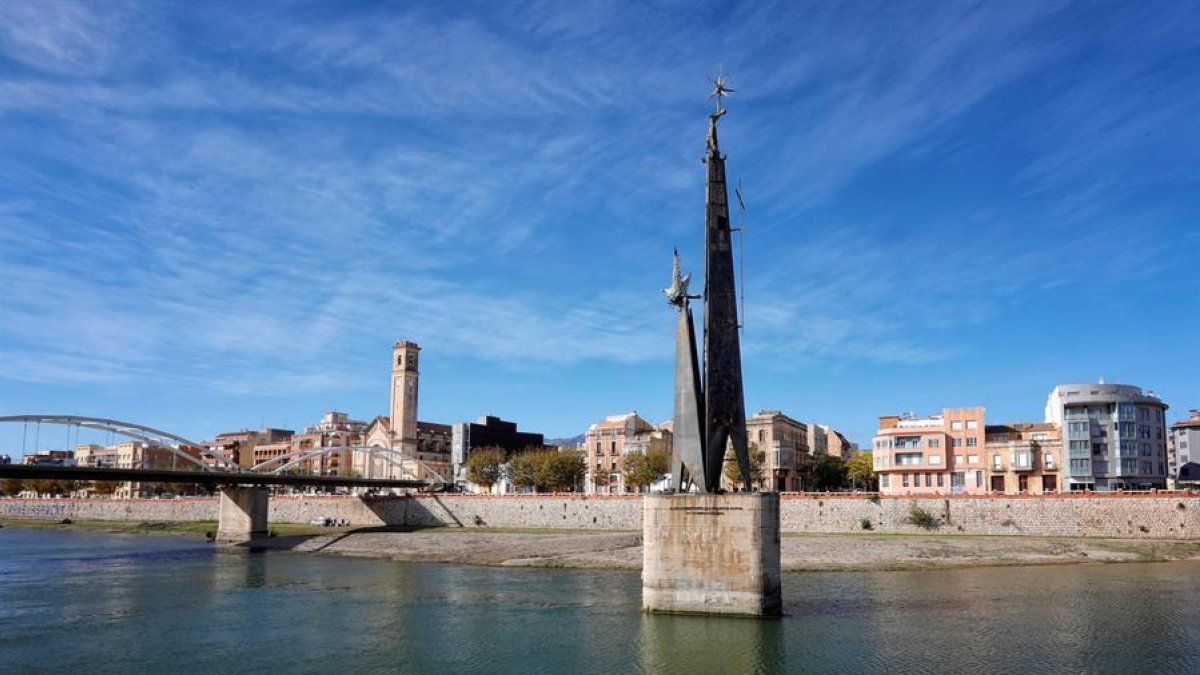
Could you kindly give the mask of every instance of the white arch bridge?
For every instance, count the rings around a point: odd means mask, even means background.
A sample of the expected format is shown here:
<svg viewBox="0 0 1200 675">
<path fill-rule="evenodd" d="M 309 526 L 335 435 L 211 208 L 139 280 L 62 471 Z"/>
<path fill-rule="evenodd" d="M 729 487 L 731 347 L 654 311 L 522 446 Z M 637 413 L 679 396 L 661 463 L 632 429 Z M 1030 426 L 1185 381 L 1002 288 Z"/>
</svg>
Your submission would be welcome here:
<svg viewBox="0 0 1200 675">
<path fill-rule="evenodd" d="M 191 465 L 188 471 L 132 468 L 93 468 L 72 466 L 0 465 L 0 478 L 147 482 L 152 483 L 177 482 L 202 484 L 221 491 L 217 540 L 223 543 L 243 546 L 267 535 L 268 485 L 295 486 L 429 489 L 449 482 L 437 470 L 420 460 L 393 449 L 380 446 L 338 446 L 294 450 L 245 470 L 234 463 L 231 458 L 181 436 L 139 424 L 110 419 L 67 415 L 0 415 L 0 423 L 24 424 L 26 434 L 32 424 L 37 439 L 43 424 L 68 427 L 67 441 L 70 446 L 70 429 L 87 429 L 110 432 L 168 450 L 177 458 Z M 311 459 L 349 451 L 366 454 L 368 473 L 388 474 L 377 476 L 323 476 L 290 474 L 289 470 Z"/>
<path fill-rule="evenodd" d="M 175 434 L 140 424 L 105 418 L 48 414 L 0 416 L 0 423 L 24 424 L 23 438 L 28 435 L 28 426 L 34 425 L 39 436 L 41 425 L 65 426 L 69 429 L 87 429 L 108 432 L 143 442 L 151 446 L 166 449 L 175 457 L 203 471 L 223 471 L 277 474 L 286 474 L 313 459 L 349 452 L 367 454 L 365 464 L 370 474 L 377 470 L 385 475 L 358 478 L 399 479 L 419 481 L 432 485 L 444 485 L 449 483 L 441 473 L 427 463 L 397 450 L 377 445 L 347 445 L 311 448 L 294 450 L 245 469 L 236 464 L 228 455 L 208 449 L 205 445 Z"/>
</svg>

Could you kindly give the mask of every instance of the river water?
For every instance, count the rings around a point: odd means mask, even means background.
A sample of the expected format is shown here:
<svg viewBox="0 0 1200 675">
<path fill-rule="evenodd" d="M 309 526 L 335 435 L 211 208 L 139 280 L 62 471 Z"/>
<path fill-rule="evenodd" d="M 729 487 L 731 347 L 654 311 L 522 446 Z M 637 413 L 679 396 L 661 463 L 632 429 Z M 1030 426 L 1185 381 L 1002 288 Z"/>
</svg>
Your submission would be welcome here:
<svg viewBox="0 0 1200 675">
<path fill-rule="evenodd" d="M 1200 673 L 1200 563 L 1085 565 L 906 572 L 790 574 L 784 580 L 786 618 L 777 621 L 643 615 L 639 610 L 640 576 L 629 572 L 521 569 L 422 564 L 283 553 L 256 555 L 217 553 L 211 545 L 178 538 L 31 530 L 0 528 L 0 673 L 362 673 L 776 673 L 999 673 Z"/>
</svg>

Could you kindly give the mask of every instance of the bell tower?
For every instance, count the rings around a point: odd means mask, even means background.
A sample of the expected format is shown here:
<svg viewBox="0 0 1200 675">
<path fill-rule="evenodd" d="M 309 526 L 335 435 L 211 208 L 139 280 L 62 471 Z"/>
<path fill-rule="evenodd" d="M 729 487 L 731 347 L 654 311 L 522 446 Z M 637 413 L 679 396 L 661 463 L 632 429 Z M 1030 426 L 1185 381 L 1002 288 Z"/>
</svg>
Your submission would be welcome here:
<svg viewBox="0 0 1200 675">
<path fill-rule="evenodd" d="M 421 348 L 415 343 L 403 340 L 395 343 L 393 351 L 390 416 L 394 442 L 406 448 L 415 450 L 417 439 L 418 382 L 418 355 Z"/>
</svg>

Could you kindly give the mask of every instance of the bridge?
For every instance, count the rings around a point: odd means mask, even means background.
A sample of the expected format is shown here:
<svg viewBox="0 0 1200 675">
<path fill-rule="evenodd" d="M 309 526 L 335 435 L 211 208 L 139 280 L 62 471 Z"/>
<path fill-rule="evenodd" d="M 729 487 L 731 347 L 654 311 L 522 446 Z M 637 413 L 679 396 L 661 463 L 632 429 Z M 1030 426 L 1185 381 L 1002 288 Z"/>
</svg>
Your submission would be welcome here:
<svg viewBox="0 0 1200 675">
<path fill-rule="evenodd" d="M 64 415 L 0 416 L 0 423 L 20 423 L 26 426 L 47 424 L 112 432 L 170 451 L 174 458 L 181 459 L 193 466 L 192 470 L 0 464 L 0 478 L 33 480 L 104 481 L 151 483 L 185 483 L 201 485 L 220 493 L 218 543 L 245 544 L 266 536 L 269 493 L 266 486 L 294 486 L 428 489 L 447 482 L 439 473 L 423 463 L 394 449 L 377 446 L 339 446 L 296 450 L 245 470 L 226 457 L 186 438 L 139 424 L 110 419 Z M 288 474 L 287 470 L 310 459 L 346 450 L 364 452 L 399 467 L 403 476 L 408 462 L 415 465 L 418 476 L 423 469 L 428 479 L 311 475 Z"/>
</svg>

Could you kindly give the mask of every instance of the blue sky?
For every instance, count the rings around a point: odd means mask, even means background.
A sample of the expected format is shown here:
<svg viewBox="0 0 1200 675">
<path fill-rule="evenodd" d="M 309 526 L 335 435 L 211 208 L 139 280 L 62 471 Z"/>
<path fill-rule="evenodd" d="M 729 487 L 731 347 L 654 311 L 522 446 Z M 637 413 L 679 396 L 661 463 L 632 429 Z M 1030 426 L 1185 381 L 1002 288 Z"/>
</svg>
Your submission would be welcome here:
<svg viewBox="0 0 1200 675">
<path fill-rule="evenodd" d="M 992 421 L 1038 420 L 1053 385 L 1103 377 L 1156 390 L 1172 407 L 1172 419 L 1200 404 L 1200 7 L 1194 3 L 1037 2 L 727 3 L 234 3 L 4 2 L 0 13 L 0 414 L 55 412 L 115 417 L 202 439 L 222 430 L 263 425 L 301 428 L 333 408 L 363 419 L 386 412 L 391 343 L 402 336 L 423 344 L 421 419 L 450 422 L 494 413 L 551 436 L 574 435 L 602 416 L 635 409 L 655 422 L 671 415 L 673 321 L 658 289 L 667 284 L 673 245 L 701 273 L 707 77 L 724 70 L 735 90 L 721 132 L 730 177 L 743 180 L 746 200 L 744 355 L 748 410 L 771 408 L 833 425 L 867 443 L 879 414 L 984 404 Z M 0 429 L 0 453 L 20 445 L 21 428 Z M 62 445 L 49 430 L 41 446 Z"/>
</svg>

